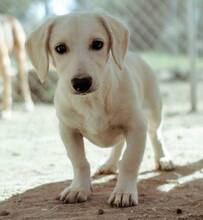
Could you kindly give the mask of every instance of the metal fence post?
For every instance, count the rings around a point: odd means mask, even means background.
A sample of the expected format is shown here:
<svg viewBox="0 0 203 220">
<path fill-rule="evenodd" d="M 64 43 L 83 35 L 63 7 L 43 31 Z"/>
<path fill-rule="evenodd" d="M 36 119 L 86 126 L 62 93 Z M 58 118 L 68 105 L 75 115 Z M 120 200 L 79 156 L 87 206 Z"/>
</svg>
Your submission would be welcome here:
<svg viewBox="0 0 203 220">
<path fill-rule="evenodd" d="M 190 90 L 191 108 L 191 112 L 195 112 L 197 109 L 197 87 L 196 72 L 197 52 L 197 36 L 196 9 L 196 0 L 188 0 L 188 24 L 188 32 L 189 48 L 188 53 L 189 51 L 189 62 L 190 68 L 189 66 L 190 76 Z"/>
</svg>

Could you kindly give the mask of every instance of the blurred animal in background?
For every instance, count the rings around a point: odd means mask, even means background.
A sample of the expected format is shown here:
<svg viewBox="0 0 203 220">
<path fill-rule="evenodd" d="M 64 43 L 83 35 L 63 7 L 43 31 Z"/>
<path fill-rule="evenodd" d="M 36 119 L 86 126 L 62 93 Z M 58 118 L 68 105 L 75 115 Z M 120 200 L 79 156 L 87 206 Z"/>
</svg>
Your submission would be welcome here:
<svg viewBox="0 0 203 220">
<path fill-rule="evenodd" d="M 0 76 L 3 80 L 2 94 L 2 98 L 1 109 L 2 109 L 1 116 L 7 118 L 11 116 L 12 98 L 12 94 L 11 63 L 10 55 L 14 55 L 16 62 L 17 67 L 19 76 L 21 90 L 25 103 L 25 109 L 29 111 L 33 109 L 33 103 L 31 97 L 27 78 L 26 69 L 26 58 L 25 45 L 24 47 L 25 41 L 25 33 L 21 25 L 17 19 L 11 16 L 0 15 Z"/>
</svg>

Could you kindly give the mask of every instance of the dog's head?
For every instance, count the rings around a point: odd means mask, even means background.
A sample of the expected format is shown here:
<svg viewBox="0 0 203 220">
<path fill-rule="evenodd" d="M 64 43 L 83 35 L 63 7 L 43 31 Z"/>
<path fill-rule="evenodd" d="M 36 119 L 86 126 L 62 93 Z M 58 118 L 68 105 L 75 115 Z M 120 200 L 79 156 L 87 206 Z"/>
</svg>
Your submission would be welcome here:
<svg viewBox="0 0 203 220">
<path fill-rule="evenodd" d="M 122 69 L 125 56 L 128 46 L 128 31 L 124 25 L 110 16 L 90 13 L 75 13 L 50 19 L 39 27 L 38 29 L 31 34 L 26 43 L 27 52 L 33 64 L 36 69 L 41 82 L 44 82 L 48 72 L 49 66 L 49 60 L 50 58 L 59 75 L 59 80 L 60 78 L 67 84 L 69 91 L 73 94 L 87 94 L 99 89 L 101 83 L 104 82 L 105 74 L 105 70 L 109 62 L 108 62 L 111 56 L 118 68 Z"/>
</svg>

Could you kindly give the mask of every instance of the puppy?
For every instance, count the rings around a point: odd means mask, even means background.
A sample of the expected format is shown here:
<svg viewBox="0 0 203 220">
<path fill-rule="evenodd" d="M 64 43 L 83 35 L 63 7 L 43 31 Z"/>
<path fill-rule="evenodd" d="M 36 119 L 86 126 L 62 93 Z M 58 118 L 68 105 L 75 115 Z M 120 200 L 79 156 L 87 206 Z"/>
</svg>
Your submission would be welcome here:
<svg viewBox="0 0 203 220">
<path fill-rule="evenodd" d="M 10 117 L 11 113 L 12 99 L 12 88 L 11 84 L 12 84 L 11 78 L 10 61 L 9 55 L 13 54 L 15 55 L 21 87 L 22 92 L 25 102 L 25 108 L 29 111 L 33 109 L 33 104 L 30 93 L 27 77 L 25 70 L 26 57 L 25 50 L 25 34 L 23 29 L 20 23 L 15 18 L 10 16 L 0 15 L 0 75 L 3 80 L 3 93 L 2 102 L 3 100 L 2 107 L 2 117 Z"/>
<path fill-rule="evenodd" d="M 96 13 L 74 13 L 68 15 L 60 16 L 47 21 L 31 34 L 26 43 L 27 51 L 33 64 L 37 71 L 41 82 L 45 81 L 48 71 L 50 58 L 57 71 L 59 78 L 54 101 L 59 122 L 60 133 L 73 167 L 74 173 L 74 178 L 70 186 L 64 189 L 59 196 L 59 199 L 67 203 L 74 203 L 86 201 L 91 194 L 90 167 L 85 155 L 83 138 L 85 137 L 95 144 L 101 147 L 113 147 L 110 157 L 104 165 L 99 169 L 97 173 L 112 173 L 119 169 L 118 179 L 115 187 L 108 201 L 112 206 L 123 207 L 132 206 L 138 204 L 137 181 L 138 171 L 142 160 L 145 147 L 147 127 L 153 144 L 157 167 L 163 170 L 173 170 L 173 164 L 163 145 L 158 132 L 160 127 L 162 109 L 160 96 L 156 79 L 150 68 L 132 52 L 128 52 L 129 33 L 126 27 L 117 20 L 110 16 Z M 127 145 L 122 158 L 118 164 L 123 145 L 125 141 Z"/>
</svg>

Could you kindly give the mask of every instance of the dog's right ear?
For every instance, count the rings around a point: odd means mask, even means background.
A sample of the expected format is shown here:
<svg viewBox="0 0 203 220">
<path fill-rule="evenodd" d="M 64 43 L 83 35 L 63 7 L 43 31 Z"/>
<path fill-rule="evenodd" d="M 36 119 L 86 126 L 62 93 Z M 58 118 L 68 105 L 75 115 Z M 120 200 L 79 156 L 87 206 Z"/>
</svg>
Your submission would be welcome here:
<svg viewBox="0 0 203 220">
<path fill-rule="evenodd" d="M 37 71 L 38 76 L 42 84 L 44 82 L 48 73 L 49 68 L 49 64 L 48 45 L 51 31 L 55 19 L 53 18 L 52 18 L 48 20 L 33 32 L 31 33 L 26 42 L 26 49 L 29 56 L 33 65 Z"/>
</svg>

